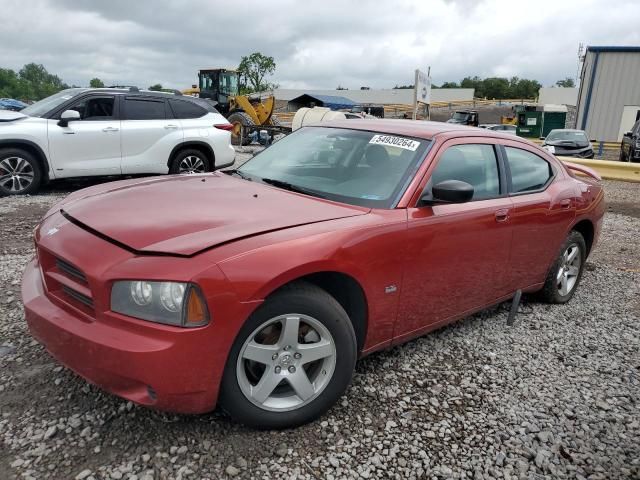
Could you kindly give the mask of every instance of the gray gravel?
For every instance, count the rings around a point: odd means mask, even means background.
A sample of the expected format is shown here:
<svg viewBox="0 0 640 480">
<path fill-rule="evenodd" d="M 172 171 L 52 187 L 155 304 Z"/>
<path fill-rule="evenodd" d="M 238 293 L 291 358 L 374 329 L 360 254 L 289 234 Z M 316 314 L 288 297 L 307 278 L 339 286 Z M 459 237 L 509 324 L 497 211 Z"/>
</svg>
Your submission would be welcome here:
<svg viewBox="0 0 640 480">
<path fill-rule="evenodd" d="M 567 306 L 548 306 L 526 300 L 513 327 L 506 327 L 506 306 L 496 307 L 397 348 L 360 360 L 353 384 L 341 401 L 321 420 L 290 432 L 255 432 L 236 425 L 220 412 L 198 416 L 175 416 L 144 409 L 104 393 L 57 365 L 27 333 L 18 291 L 21 272 L 32 253 L 31 230 L 45 210 L 66 193 L 65 187 L 55 187 L 44 195 L 0 200 L 0 475 L 0 479 L 181 479 L 260 478 L 313 479 L 364 478 L 583 479 L 640 478 L 640 214 L 640 184 L 605 183 L 612 207 L 606 219 L 602 242 L 590 259 L 579 292 Z"/>
</svg>

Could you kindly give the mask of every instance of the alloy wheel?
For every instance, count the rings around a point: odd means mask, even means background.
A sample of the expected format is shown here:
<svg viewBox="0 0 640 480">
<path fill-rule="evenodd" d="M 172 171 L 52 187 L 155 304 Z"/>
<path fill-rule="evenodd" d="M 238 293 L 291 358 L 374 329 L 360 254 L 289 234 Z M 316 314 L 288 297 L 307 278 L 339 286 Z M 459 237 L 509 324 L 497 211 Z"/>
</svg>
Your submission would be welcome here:
<svg viewBox="0 0 640 480">
<path fill-rule="evenodd" d="M 580 248 L 577 244 L 572 244 L 567 248 L 563 254 L 561 263 L 557 275 L 557 287 L 560 295 L 565 296 L 569 294 L 574 288 L 577 282 L 580 271 L 582 261 Z"/>
<path fill-rule="evenodd" d="M 32 165 L 26 159 L 16 156 L 12 156 L 0 160 L 0 187 L 8 191 L 16 193 L 27 189 L 33 183 L 35 174 Z"/>
<path fill-rule="evenodd" d="M 247 399 L 255 405 L 265 410 L 274 411 L 290 411 L 300 408 L 318 397 L 330 382 L 335 369 L 336 359 L 336 351 L 334 339 L 328 329 L 318 320 L 310 316 L 298 314 L 290 314 L 272 318 L 261 325 L 247 338 L 240 351 L 236 367 L 236 376 L 240 389 Z"/>
<path fill-rule="evenodd" d="M 205 165 L 203 161 L 200 157 L 193 155 L 188 155 L 181 160 L 179 166 L 179 173 L 193 174 L 198 173 L 205 173 Z"/>
</svg>

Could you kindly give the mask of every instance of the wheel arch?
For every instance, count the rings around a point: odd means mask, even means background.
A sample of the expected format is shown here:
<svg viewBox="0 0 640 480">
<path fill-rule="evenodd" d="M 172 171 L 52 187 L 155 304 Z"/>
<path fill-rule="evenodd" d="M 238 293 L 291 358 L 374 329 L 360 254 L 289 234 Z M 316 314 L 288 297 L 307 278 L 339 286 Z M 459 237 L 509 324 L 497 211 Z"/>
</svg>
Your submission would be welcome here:
<svg viewBox="0 0 640 480">
<path fill-rule="evenodd" d="M 215 171 L 215 155 L 212 147 L 207 143 L 203 141 L 186 141 L 175 146 L 170 153 L 167 162 L 167 166 L 170 170 L 172 161 L 179 152 L 183 150 L 191 149 L 195 149 L 200 151 L 207 157 L 210 162 L 211 171 Z"/>
<path fill-rule="evenodd" d="M 33 142 L 28 140 L 0 140 L 0 149 L 9 148 L 17 148 L 25 150 L 34 156 L 39 163 L 42 170 L 43 178 L 44 183 L 50 179 L 50 166 L 44 152 L 40 146 Z"/>
<path fill-rule="evenodd" d="M 297 276 L 278 283 L 277 286 L 272 286 L 270 291 L 264 296 L 265 300 L 281 290 L 297 282 L 308 282 L 327 292 L 341 305 L 351 320 L 357 340 L 358 352 L 362 351 L 367 337 L 369 312 L 367 298 L 364 289 L 359 281 L 351 275 L 343 272 L 331 270 L 323 270 Z"/>
<path fill-rule="evenodd" d="M 582 219 L 575 224 L 571 229 L 576 231 L 580 233 L 584 238 L 587 249 L 586 256 L 589 255 L 594 241 L 595 229 L 593 223 L 588 219 Z"/>
</svg>

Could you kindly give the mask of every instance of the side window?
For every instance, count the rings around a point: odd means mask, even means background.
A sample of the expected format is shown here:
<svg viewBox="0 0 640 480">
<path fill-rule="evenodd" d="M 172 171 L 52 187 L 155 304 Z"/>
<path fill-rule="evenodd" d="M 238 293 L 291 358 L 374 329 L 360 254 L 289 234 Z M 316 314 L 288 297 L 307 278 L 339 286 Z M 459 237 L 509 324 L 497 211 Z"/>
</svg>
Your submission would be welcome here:
<svg viewBox="0 0 640 480">
<path fill-rule="evenodd" d="M 114 107 L 114 96 L 105 96 L 103 97 L 89 97 L 83 99 L 68 109 L 77 111 L 80 115 L 80 120 L 109 120 L 113 119 Z"/>
<path fill-rule="evenodd" d="M 192 102 L 179 100 L 171 100 L 170 104 L 176 119 L 188 119 L 199 118 L 205 115 L 207 112 L 205 109 L 199 106 Z"/>
<path fill-rule="evenodd" d="M 162 100 L 156 100 L 137 98 L 126 98 L 124 108 L 124 120 L 149 120 L 164 119 L 166 118 L 165 107 L 165 102 Z"/>
<path fill-rule="evenodd" d="M 508 165 L 511 173 L 512 187 L 512 193 L 519 193 L 540 190 L 545 186 L 553 175 L 553 171 L 550 165 L 547 161 L 535 154 L 525 150 L 509 147 L 505 147 Z"/>
<path fill-rule="evenodd" d="M 459 180 L 468 183 L 474 187 L 474 194 L 472 200 L 480 200 L 498 197 L 500 193 L 499 173 L 497 160 L 493 146 L 485 144 L 466 144 L 449 147 L 440 158 L 431 178 L 431 186 L 446 180 Z"/>
<path fill-rule="evenodd" d="M 640 135 L 640 120 L 636 122 L 636 123 L 632 129 L 632 135 Z"/>
</svg>

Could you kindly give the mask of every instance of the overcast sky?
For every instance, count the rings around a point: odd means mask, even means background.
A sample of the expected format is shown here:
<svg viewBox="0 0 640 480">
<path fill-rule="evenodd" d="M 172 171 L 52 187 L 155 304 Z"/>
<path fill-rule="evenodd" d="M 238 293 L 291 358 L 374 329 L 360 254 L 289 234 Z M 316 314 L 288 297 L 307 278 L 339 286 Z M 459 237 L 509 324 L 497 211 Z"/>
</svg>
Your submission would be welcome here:
<svg viewBox="0 0 640 480">
<path fill-rule="evenodd" d="M 0 30 L 0 67 L 18 69 L 25 63 L 38 62 L 70 84 L 86 85 L 96 75 L 108 84 L 133 84 L 145 87 L 156 83 L 175 88 L 185 88 L 194 83 L 199 67 L 236 67 L 241 56 L 257 51 L 274 57 L 278 68 L 272 80 L 284 88 L 334 88 L 338 85 L 350 87 L 392 88 L 395 84 L 413 84 L 413 69 L 431 67 L 433 82 L 458 81 L 468 75 L 536 78 L 546 86 L 565 76 L 575 77 L 578 45 L 640 45 L 640 0 L 539 0 L 535 2 L 515 0 L 430 0 L 373 2 L 344 0 L 223 1 L 205 0 L 160 2 L 137 0 L 0 0 L 3 21 Z"/>
</svg>

